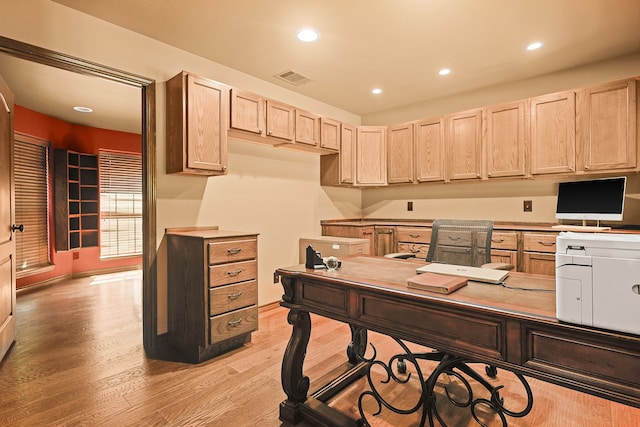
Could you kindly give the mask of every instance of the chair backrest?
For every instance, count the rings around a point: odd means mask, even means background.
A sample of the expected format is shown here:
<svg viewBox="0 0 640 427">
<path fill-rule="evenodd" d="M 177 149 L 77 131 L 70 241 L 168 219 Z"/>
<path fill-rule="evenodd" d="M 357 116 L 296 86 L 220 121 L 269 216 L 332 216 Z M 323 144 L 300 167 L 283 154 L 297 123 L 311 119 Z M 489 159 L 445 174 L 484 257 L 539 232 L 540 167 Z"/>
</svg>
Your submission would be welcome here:
<svg viewBox="0 0 640 427">
<path fill-rule="evenodd" d="M 491 262 L 491 242 L 493 227 L 493 222 L 488 220 L 439 220 L 433 222 L 430 244 L 426 261 L 478 267 Z"/>
</svg>

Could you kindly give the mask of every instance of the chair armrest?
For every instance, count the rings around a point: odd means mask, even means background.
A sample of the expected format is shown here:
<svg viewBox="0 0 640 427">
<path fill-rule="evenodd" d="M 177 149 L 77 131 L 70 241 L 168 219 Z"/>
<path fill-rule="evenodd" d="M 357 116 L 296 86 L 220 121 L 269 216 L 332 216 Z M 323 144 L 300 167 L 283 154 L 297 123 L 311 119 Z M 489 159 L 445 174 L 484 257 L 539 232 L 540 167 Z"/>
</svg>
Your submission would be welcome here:
<svg viewBox="0 0 640 427">
<path fill-rule="evenodd" d="M 384 257 L 402 259 L 415 258 L 415 254 L 413 253 L 408 253 L 404 252 L 406 253 L 393 253 L 385 254 Z"/>
<path fill-rule="evenodd" d="M 505 263 L 486 263 L 488 264 L 484 264 L 480 267 L 484 268 L 500 270 L 510 270 L 514 269 L 514 265 L 513 264 Z"/>
</svg>

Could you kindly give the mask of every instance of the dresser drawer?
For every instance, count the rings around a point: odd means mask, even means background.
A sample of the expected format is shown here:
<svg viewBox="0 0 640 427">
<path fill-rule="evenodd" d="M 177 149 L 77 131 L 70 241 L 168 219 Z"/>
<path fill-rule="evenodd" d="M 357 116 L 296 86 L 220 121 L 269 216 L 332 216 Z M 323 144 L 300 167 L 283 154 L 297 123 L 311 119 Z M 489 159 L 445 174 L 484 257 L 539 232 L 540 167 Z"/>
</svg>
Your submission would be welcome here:
<svg viewBox="0 0 640 427">
<path fill-rule="evenodd" d="M 256 279 L 257 267 L 257 262 L 254 260 L 248 261 L 212 266 L 209 267 L 209 287 L 213 287 L 247 281 Z"/>
<path fill-rule="evenodd" d="M 238 240 L 209 243 L 209 264 L 219 264 L 252 259 L 256 259 L 257 249 L 257 241 L 254 239 L 249 239 L 245 240 Z"/>
<path fill-rule="evenodd" d="M 209 289 L 209 315 L 213 316 L 252 305 L 257 305 L 257 284 L 255 280 L 230 285 L 220 286 Z"/>
<path fill-rule="evenodd" d="M 397 227 L 397 238 L 398 242 L 426 243 L 430 243 L 431 233 L 431 228 L 419 228 L 401 227 Z"/>
<path fill-rule="evenodd" d="M 403 253 L 411 253 L 415 254 L 416 258 L 422 259 L 426 259 L 427 253 L 428 253 L 429 245 L 427 244 L 403 243 L 398 243 L 398 252 Z"/>
<path fill-rule="evenodd" d="M 555 253 L 556 249 L 556 241 L 557 233 L 523 233 L 524 252 L 538 252 Z"/>
<path fill-rule="evenodd" d="M 210 345 L 246 333 L 257 330 L 258 324 L 258 309 L 256 305 L 245 308 L 220 315 L 211 317 L 209 321 L 210 339 Z"/>
<path fill-rule="evenodd" d="M 495 229 L 492 233 L 492 242 L 491 247 L 495 249 L 502 249 L 517 250 L 517 232 L 499 231 L 495 231 Z"/>
</svg>

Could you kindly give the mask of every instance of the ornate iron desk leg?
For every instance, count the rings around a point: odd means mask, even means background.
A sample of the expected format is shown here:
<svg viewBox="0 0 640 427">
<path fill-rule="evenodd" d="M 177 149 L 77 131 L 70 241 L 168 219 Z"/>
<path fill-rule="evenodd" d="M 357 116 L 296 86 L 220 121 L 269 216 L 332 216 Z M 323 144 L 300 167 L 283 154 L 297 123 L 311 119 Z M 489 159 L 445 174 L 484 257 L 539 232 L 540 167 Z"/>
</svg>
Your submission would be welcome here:
<svg viewBox="0 0 640 427">
<path fill-rule="evenodd" d="M 309 387 L 309 378 L 303 375 L 303 365 L 311 330 L 311 325 L 309 313 L 304 311 L 294 310 L 290 310 L 288 317 L 288 323 L 293 326 L 293 331 L 285 352 L 282 365 L 281 374 L 282 387 L 287 396 L 287 400 L 280 404 L 280 419 L 295 425 L 301 420 L 298 406 L 306 400 Z"/>
<path fill-rule="evenodd" d="M 348 359 L 350 363 L 355 364 L 363 360 L 367 345 L 367 330 L 361 327 L 355 326 L 350 324 L 351 336 L 351 341 L 347 348 L 347 353 Z"/>
</svg>

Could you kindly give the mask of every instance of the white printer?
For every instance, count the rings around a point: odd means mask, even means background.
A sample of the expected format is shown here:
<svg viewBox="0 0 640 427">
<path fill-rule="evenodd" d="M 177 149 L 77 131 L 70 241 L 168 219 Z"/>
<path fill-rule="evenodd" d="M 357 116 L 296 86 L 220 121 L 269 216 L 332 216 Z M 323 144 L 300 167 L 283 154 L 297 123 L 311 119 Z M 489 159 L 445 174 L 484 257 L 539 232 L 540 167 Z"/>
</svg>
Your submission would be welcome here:
<svg viewBox="0 0 640 427">
<path fill-rule="evenodd" d="M 557 238 L 556 251 L 556 308 L 557 318 L 562 321 L 636 334 L 640 334 L 640 235 L 629 234 L 561 232 Z"/>
</svg>

